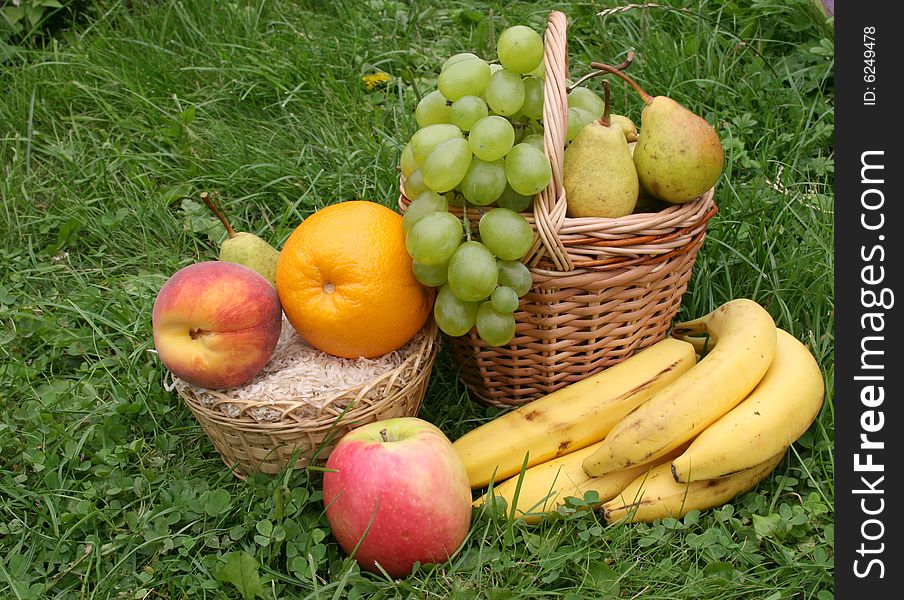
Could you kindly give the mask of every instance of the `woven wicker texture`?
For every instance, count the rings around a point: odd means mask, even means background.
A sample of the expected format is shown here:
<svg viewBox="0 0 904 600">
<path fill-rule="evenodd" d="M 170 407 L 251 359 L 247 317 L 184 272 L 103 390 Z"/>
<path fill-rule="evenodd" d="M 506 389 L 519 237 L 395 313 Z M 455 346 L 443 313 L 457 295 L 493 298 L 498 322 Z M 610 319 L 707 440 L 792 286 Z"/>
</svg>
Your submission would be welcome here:
<svg viewBox="0 0 904 600">
<path fill-rule="evenodd" d="M 288 467 L 301 468 L 311 464 L 323 464 L 337 441 L 350 430 L 363 424 L 395 417 L 416 416 L 427 387 L 438 347 L 437 329 L 431 318 L 420 339 L 397 368 L 388 371 L 365 384 L 339 391 L 322 401 L 320 407 L 289 397 L 276 403 L 239 399 L 226 393 L 206 389 L 206 395 L 216 398 L 214 402 L 204 402 L 190 387 L 179 386 L 175 389 L 198 421 L 224 462 L 238 478 L 245 479 L 256 471 L 275 475 Z M 253 417 L 262 411 L 277 411 L 278 416 L 264 420 Z"/>
<path fill-rule="evenodd" d="M 447 337 L 449 350 L 460 369 L 459 374 L 473 396 L 486 403 L 501 407 L 520 405 L 599 372 L 665 337 L 682 302 L 697 254 L 704 241 L 707 221 L 717 212 L 712 190 L 688 203 L 670 206 L 658 212 L 639 213 L 617 218 L 566 218 L 567 199 L 562 184 L 567 122 L 567 90 L 568 64 L 565 15 L 557 11 L 550 13 L 545 34 L 544 145 L 552 167 L 552 183 L 535 197 L 533 211 L 522 213 L 536 232 L 534 245 L 523 260 L 531 269 L 534 288 L 523 297 L 516 315 L 516 334 L 507 346 L 492 348 L 482 342 L 474 330 L 462 337 Z M 482 212 L 473 206 L 467 208 L 467 219 L 476 227 Z M 400 210 L 404 211 L 410 203 L 401 180 Z M 463 208 L 449 207 L 452 213 L 463 217 Z"/>
</svg>

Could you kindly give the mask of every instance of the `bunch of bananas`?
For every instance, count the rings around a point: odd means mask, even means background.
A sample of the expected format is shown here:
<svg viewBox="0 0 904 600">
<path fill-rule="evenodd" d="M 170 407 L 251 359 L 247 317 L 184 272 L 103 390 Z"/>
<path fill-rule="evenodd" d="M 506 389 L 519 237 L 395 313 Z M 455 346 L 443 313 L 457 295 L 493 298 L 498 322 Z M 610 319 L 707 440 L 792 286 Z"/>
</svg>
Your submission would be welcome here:
<svg viewBox="0 0 904 600">
<path fill-rule="evenodd" d="M 821 411 L 826 387 L 818 364 L 806 346 L 776 325 L 769 313 L 754 300 L 732 299 L 701 318 L 676 324 L 670 336 L 607 370 L 506 413 L 458 438 L 453 444 L 466 467 L 473 490 L 492 486 L 474 505 L 504 499 L 509 515 L 534 524 L 563 504 L 567 497 L 594 498 L 589 507 L 600 510 L 608 523 L 650 521 L 668 516 L 680 518 L 692 510 L 702 510 L 726 503 L 771 474 L 791 444 L 806 431 Z"/>
</svg>

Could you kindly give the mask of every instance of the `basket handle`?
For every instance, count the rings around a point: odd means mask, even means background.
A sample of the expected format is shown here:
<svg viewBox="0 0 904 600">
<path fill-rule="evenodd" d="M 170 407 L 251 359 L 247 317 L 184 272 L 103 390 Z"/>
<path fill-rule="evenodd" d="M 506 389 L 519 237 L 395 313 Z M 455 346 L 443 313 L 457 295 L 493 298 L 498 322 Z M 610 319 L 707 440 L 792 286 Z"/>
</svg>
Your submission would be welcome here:
<svg viewBox="0 0 904 600">
<path fill-rule="evenodd" d="M 533 267 L 546 255 L 558 271 L 572 271 L 574 266 L 559 235 L 565 219 L 567 206 L 563 185 L 563 165 L 565 144 L 567 135 L 567 117 L 568 111 L 566 79 L 568 62 L 566 36 L 567 21 L 563 12 L 553 11 L 548 16 L 544 42 L 545 77 L 543 114 L 544 136 L 544 150 L 549 160 L 552 174 L 550 184 L 534 197 L 534 225 L 538 235 L 523 261 Z"/>
</svg>

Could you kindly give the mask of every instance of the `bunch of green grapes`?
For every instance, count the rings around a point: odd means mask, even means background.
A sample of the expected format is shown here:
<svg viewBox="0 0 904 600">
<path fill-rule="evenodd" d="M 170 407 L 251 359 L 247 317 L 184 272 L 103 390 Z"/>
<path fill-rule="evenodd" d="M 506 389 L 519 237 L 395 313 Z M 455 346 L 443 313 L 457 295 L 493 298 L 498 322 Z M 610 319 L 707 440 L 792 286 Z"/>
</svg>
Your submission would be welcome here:
<svg viewBox="0 0 904 600">
<path fill-rule="evenodd" d="M 435 87 L 420 100 L 414 112 L 418 128 L 404 148 L 400 167 L 405 178 L 405 193 L 411 200 L 426 190 L 448 195 L 453 201 L 466 202 L 479 206 L 495 205 L 520 212 L 532 206 L 533 197 L 547 186 L 551 179 L 551 167 L 543 148 L 542 123 L 544 74 L 542 37 L 528 26 L 518 25 L 506 29 L 499 35 L 496 49 L 497 61 L 489 62 L 472 53 L 458 53 L 448 58 L 441 67 Z"/>
<path fill-rule="evenodd" d="M 447 198 L 431 190 L 425 190 L 412 201 L 403 218 L 408 252 L 411 256 L 414 275 L 422 284 L 438 288 L 433 315 L 439 328 L 449 336 L 462 336 L 475 327 L 480 338 L 490 346 L 500 346 L 510 342 L 515 332 L 515 314 L 520 300 L 531 288 L 532 280 L 530 270 L 520 261 L 533 243 L 533 229 L 524 217 L 508 208 L 494 207 L 482 213 L 475 233 L 462 220 L 449 212 Z"/>
<path fill-rule="evenodd" d="M 407 247 L 412 258 L 414 274 L 423 284 L 438 288 L 434 309 L 435 320 L 442 331 L 451 336 L 461 336 L 476 327 L 479 337 L 491 346 L 505 345 L 513 338 L 518 301 L 531 287 L 530 270 L 520 261 L 533 244 L 533 229 L 520 213 L 531 209 L 534 196 L 550 184 L 551 167 L 543 146 L 544 45 L 540 34 L 525 25 L 507 27 L 497 38 L 496 61 L 489 62 L 469 52 L 452 55 L 442 65 L 435 87 L 418 102 L 414 116 L 419 127 L 404 146 L 400 162 L 405 194 L 411 201 L 404 215 Z M 603 100 L 591 91 L 582 88 L 569 103 L 569 141 L 589 119 L 602 115 Z M 469 223 L 447 211 L 450 204 L 474 208 L 482 214 L 476 231 L 471 231 Z"/>
</svg>

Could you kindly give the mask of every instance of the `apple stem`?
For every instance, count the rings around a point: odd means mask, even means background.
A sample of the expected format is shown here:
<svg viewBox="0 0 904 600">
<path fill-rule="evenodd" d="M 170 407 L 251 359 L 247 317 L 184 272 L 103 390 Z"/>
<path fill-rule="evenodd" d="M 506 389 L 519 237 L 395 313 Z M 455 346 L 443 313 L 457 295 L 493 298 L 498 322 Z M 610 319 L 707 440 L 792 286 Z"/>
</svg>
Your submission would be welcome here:
<svg viewBox="0 0 904 600">
<path fill-rule="evenodd" d="M 226 218 L 212 201 L 209 194 L 205 191 L 200 194 L 201 199 L 214 214 L 223 224 L 230 238 L 236 238 L 236 233 Z"/>
<path fill-rule="evenodd" d="M 387 429 L 383 428 L 384 429 L 380 429 L 379 433 L 383 442 L 385 443 L 390 441 L 387 434 Z"/>
<path fill-rule="evenodd" d="M 629 76 L 617 68 L 607 64 L 598 62 L 592 62 L 590 66 L 601 71 L 615 75 L 630 85 L 639 95 L 645 104 L 650 105 L 653 99 L 640 85 Z"/>
</svg>

